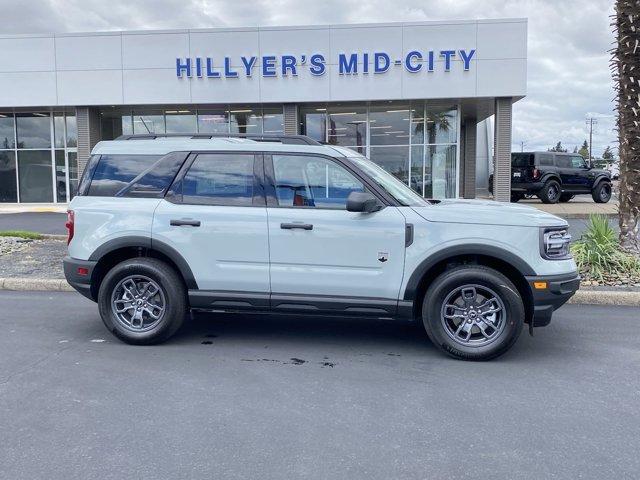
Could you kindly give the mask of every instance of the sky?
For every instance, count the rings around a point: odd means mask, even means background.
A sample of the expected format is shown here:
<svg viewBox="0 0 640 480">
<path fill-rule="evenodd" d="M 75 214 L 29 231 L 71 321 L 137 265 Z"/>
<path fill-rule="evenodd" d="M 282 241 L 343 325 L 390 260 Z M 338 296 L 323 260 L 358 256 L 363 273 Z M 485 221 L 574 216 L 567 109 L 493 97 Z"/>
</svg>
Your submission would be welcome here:
<svg viewBox="0 0 640 480">
<path fill-rule="evenodd" d="M 0 9 L 3 13 L 0 33 L 46 33 L 141 29 L 198 28 L 229 26 L 293 25 L 500 18 L 528 18 L 528 92 L 526 98 L 514 104 L 513 149 L 519 151 L 523 141 L 525 150 L 547 149 L 559 141 L 571 150 L 589 137 L 585 119 L 593 116 L 599 120 L 593 136 L 593 155 L 600 156 L 608 144 L 617 154 L 612 81 L 609 66 L 613 37 L 610 25 L 614 0 L 293 0 L 7 0 L 0 0 Z"/>
</svg>

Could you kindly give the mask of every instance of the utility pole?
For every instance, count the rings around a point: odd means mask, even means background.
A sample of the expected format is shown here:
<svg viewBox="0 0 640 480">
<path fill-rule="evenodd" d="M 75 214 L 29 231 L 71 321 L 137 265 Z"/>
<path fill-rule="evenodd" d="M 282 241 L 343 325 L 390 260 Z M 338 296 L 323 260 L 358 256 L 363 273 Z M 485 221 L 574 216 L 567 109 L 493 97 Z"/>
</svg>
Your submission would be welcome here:
<svg viewBox="0 0 640 480">
<path fill-rule="evenodd" d="M 524 150 L 524 146 L 526 145 L 526 142 L 522 141 L 520 141 L 521 148 L 521 152 L 525 151 Z"/>
<path fill-rule="evenodd" d="M 598 124 L 598 119 L 593 117 L 587 117 L 586 122 L 586 124 L 589 130 L 589 162 L 590 164 L 593 156 L 592 153 L 592 144 L 593 126 Z"/>
</svg>

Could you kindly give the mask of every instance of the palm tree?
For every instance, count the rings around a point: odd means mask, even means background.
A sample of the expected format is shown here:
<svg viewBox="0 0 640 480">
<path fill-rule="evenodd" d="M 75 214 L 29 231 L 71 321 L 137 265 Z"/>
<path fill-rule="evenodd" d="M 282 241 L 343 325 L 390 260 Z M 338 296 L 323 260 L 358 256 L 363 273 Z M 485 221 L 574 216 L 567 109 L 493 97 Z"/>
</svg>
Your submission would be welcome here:
<svg viewBox="0 0 640 480">
<path fill-rule="evenodd" d="M 623 248 L 640 253 L 640 88 L 640 0 L 616 0 L 613 26 L 617 41 L 613 50 L 612 67 L 617 97 L 616 105 L 618 114 L 617 123 L 619 139 L 620 173 L 620 203 L 619 208 L 620 242 Z"/>
</svg>

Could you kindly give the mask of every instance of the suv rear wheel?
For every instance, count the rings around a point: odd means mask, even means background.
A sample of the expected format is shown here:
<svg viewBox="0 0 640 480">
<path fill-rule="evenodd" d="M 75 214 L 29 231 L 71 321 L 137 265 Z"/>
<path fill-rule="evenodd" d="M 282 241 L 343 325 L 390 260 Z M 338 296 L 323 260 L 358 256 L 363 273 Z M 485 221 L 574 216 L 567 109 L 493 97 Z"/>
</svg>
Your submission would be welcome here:
<svg viewBox="0 0 640 480">
<path fill-rule="evenodd" d="M 592 192 L 592 196 L 593 200 L 597 203 L 607 203 L 610 199 L 612 195 L 612 191 L 611 184 L 607 181 L 602 181 L 596 185 Z"/>
<path fill-rule="evenodd" d="M 561 194 L 561 188 L 559 183 L 555 180 L 548 180 L 544 185 L 538 194 L 543 203 L 548 204 L 553 204 L 558 202 L 560 198 Z"/>
<path fill-rule="evenodd" d="M 101 284 L 98 296 L 99 311 L 105 326 L 120 339 L 130 344 L 153 344 L 163 342 L 173 335 L 183 323 L 187 310 L 186 292 L 183 282 L 174 269 L 162 261 L 151 258 L 133 258 L 118 264 L 107 273 Z"/>
<path fill-rule="evenodd" d="M 488 360 L 503 354 L 515 343 L 522 330 L 525 316 L 523 302 L 515 286 L 502 274 L 492 269 L 482 266 L 465 265 L 444 272 L 434 281 L 427 291 L 422 311 L 423 322 L 428 335 L 434 345 L 453 357 L 468 360 Z"/>
</svg>

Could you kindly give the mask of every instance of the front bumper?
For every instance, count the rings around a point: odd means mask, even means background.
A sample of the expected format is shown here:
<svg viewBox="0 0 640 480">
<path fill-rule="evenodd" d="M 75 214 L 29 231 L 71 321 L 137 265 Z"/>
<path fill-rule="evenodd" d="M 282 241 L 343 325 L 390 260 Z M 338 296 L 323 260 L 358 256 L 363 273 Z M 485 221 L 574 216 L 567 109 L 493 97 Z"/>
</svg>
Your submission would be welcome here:
<svg viewBox="0 0 640 480">
<path fill-rule="evenodd" d="M 550 322 L 554 311 L 559 308 L 570 299 L 579 288 L 581 278 L 577 272 L 572 273 L 552 276 L 529 276 L 525 277 L 529 286 L 532 295 L 533 303 L 533 315 L 531 320 L 534 327 L 547 326 Z M 536 284 L 540 287 L 544 284 L 545 288 L 536 288 Z"/>
<path fill-rule="evenodd" d="M 86 260 L 81 260 L 65 256 L 63 260 L 64 273 L 67 281 L 72 287 L 84 296 L 94 301 L 96 301 L 91 292 L 91 280 L 93 272 L 97 262 Z M 86 269 L 86 274 L 81 274 L 82 269 Z"/>
</svg>

